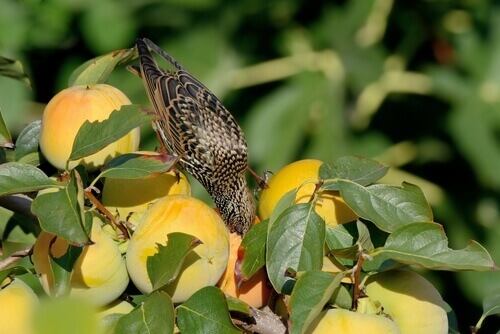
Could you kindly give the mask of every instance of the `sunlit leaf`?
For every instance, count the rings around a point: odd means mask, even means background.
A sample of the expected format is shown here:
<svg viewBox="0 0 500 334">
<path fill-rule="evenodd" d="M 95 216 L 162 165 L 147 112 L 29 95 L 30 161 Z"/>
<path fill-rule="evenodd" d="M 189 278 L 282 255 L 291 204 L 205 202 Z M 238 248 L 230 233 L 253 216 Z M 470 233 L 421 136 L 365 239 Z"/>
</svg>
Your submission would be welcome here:
<svg viewBox="0 0 500 334">
<path fill-rule="evenodd" d="M 76 69 L 72 74 L 69 80 L 69 86 L 82 85 L 90 85 L 104 83 L 115 67 L 119 65 L 127 62 L 137 57 L 137 50 L 134 48 L 130 48 L 111 52 L 105 55 L 89 60 Z"/>
<path fill-rule="evenodd" d="M 61 183 L 50 179 L 43 171 L 29 164 L 14 162 L 10 162 L 8 163 L 0 164 L 0 196 L 4 196 L 10 194 L 30 192 L 52 187 L 62 187 Z"/>
<path fill-rule="evenodd" d="M 15 156 L 16 161 L 25 162 L 27 156 L 34 153 L 38 156 L 39 154 L 39 139 L 41 126 L 41 122 L 42 121 L 38 120 L 31 123 L 23 129 L 16 141 Z"/>
<path fill-rule="evenodd" d="M 380 229 L 387 232 L 391 232 L 404 225 L 417 222 L 433 221 L 433 216 L 432 211 L 422 191 L 419 187 L 405 182 L 401 187 L 383 184 L 377 184 L 365 187 L 351 181 L 339 180 L 338 182 L 341 195 L 354 212 L 361 217 L 371 221 Z"/>
<path fill-rule="evenodd" d="M 141 106 L 135 105 L 124 105 L 118 110 L 113 111 L 110 115 L 108 119 L 101 121 L 92 121 L 94 122 L 85 121 L 78 132 L 73 143 L 72 151 L 68 160 L 76 160 L 84 157 L 93 154 L 124 136 L 135 128 L 152 121 L 152 116 L 146 113 Z"/>
<path fill-rule="evenodd" d="M 238 258 L 236 264 L 237 270 L 235 272 L 240 273 L 241 277 L 237 277 L 237 282 L 248 279 L 265 265 L 265 256 L 268 224 L 268 220 L 260 222 L 252 227 L 244 236 L 241 243 L 240 248 L 243 258 L 241 259 Z"/>
<path fill-rule="evenodd" d="M 197 291 L 184 303 L 177 307 L 177 321 L 179 329 L 183 333 L 241 333 L 233 324 L 230 317 L 227 304 L 223 292 L 219 289 L 212 286 L 208 286 Z"/>
<path fill-rule="evenodd" d="M 295 201 L 296 196 L 298 189 L 292 189 L 281 197 L 280 199 L 273 210 L 269 219 L 268 228 L 269 229 L 271 228 L 273 224 L 277 219 L 285 210 L 293 205 Z"/>
<path fill-rule="evenodd" d="M 89 235 L 92 218 L 92 214 L 88 212 L 86 213 L 84 209 L 82 184 L 76 171 L 72 169 L 71 176 L 71 180 L 67 184 L 65 188 L 57 191 L 38 195 L 32 203 L 31 211 L 39 218 L 41 228 L 45 231 L 61 237 L 73 245 L 82 246 L 89 243 Z"/>
<path fill-rule="evenodd" d="M 344 156 L 346 157 L 341 157 L 330 163 L 324 163 L 320 166 L 319 173 L 319 178 L 322 180 L 342 179 L 349 180 L 364 186 L 368 185 L 378 180 L 387 174 L 388 168 L 376 161 L 366 158 L 351 156 Z M 339 190 L 337 182 L 327 182 L 322 188 L 326 190 Z"/>
<path fill-rule="evenodd" d="M 140 178 L 167 172 L 170 170 L 177 160 L 175 156 L 152 154 L 128 153 L 119 156 L 109 161 L 103 168 L 99 177 L 116 178 L 125 179 Z"/>
<path fill-rule="evenodd" d="M 276 291 L 281 292 L 286 284 L 292 279 L 286 275 L 290 269 L 296 272 L 318 269 L 322 268 L 325 237 L 325 223 L 316 213 L 313 208 L 313 203 L 301 203 L 288 208 L 279 216 L 274 224 L 269 230 L 268 235 L 266 255 L 266 264 L 270 280 Z"/>
<path fill-rule="evenodd" d="M 175 317 L 173 304 L 170 297 L 164 291 L 153 291 L 144 302 L 136 307 L 129 313 L 121 317 L 117 322 L 115 326 L 115 334 L 130 334 L 147 333 L 170 334 L 174 332 Z"/>
<path fill-rule="evenodd" d="M 382 255 L 405 264 L 417 265 L 426 268 L 434 270 L 472 270 L 483 271 L 487 270 L 498 269 L 488 252 L 476 241 L 470 241 L 468 245 L 463 249 L 459 250 L 453 250 L 448 247 L 448 240 L 444 231 L 441 225 L 434 223 L 422 222 L 424 223 L 416 223 L 404 226 L 390 234 L 383 248 L 374 250 L 374 255 Z"/>
<path fill-rule="evenodd" d="M 147 258 L 147 271 L 154 290 L 161 288 L 161 287 L 170 283 L 177 277 L 187 254 L 202 242 L 195 237 L 190 235 L 178 232 L 175 232 L 168 234 L 168 241 L 166 245 L 157 244 L 158 252 Z"/>
<path fill-rule="evenodd" d="M 102 333 L 115 333 L 115 327 L 118 321 L 125 314 L 121 313 L 110 313 L 112 314 L 107 314 L 101 319 L 100 324 L 100 328 Z"/>
<path fill-rule="evenodd" d="M 298 278 L 290 298 L 290 333 L 303 333 L 309 325 L 321 311 L 323 307 L 330 298 L 333 292 L 340 284 L 343 274 L 336 275 L 318 270 L 312 270 L 301 274 Z"/>
<path fill-rule="evenodd" d="M 12 78 L 23 82 L 26 86 L 31 87 L 31 83 L 29 77 L 25 72 L 23 67 L 20 61 L 11 59 L 1 56 L 0 57 L 0 75 Z"/>
</svg>

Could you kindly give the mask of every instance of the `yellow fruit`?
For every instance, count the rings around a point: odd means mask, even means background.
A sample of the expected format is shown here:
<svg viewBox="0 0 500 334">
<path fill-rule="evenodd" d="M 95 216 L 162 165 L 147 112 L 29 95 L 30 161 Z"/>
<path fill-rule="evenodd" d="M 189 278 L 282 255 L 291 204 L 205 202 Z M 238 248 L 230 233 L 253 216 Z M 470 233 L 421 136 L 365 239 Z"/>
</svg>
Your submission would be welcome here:
<svg viewBox="0 0 500 334">
<path fill-rule="evenodd" d="M 117 300 L 103 307 L 97 312 L 97 316 L 102 319 L 103 318 L 108 315 L 115 314 L 126 314 L 133 310 L 134 307 L 129 303 L 125 301 L 121 300 Z"/>
<path fill-rule="evenodd" d="M 331 309 L 326 311 L 321 312 L 319 316 L 315 319 L 306 332 L 310 334 L 328 334 L 332 333 L 353 334 L 357 334 L 361 333 L 366 334 L 399 334 L 404 332 L 400 331 L 394 322 L 385 317 L 380 315 L 364 314 L 358 313 L 343 309 Z"/>
<path fill-rule="evenodd" d="M 189 181 L 183 173 L 179 171 L 178 173 L 172 171 L 167 173 L 157 174 L 147 178 L 131 179 L 116 179 L 110 178 L 105 180 L 102 195 L 102 202 L 110 212 L 118 212 L 120 220 L 127 220 L 132 223 L 137 224 L 150 205 L 160 198 L 165 196 L 178 194 L 191 195 L 191 189 Z M 152 152 L 141 152 L 144 154 L 158 155 L 158 153 Z"/>
<path fill-rule="evenodd" d="M 234 268 L 235 270 L 235 264 L 238 257 L 238 249 L 242 241 L 242 237 L 236 233 L 230 233 L 230 252 L 228 264 L 226 270 L 217 284 L 224 293 L 237 298 L 256 308 L 259 308 L 267 304 L 269 298 L 272 290 L 267 285 L 267 275 L 263 267 L 253 275 L 249 280 L 242 283 L 239 290 L 237 289 Z"/>
<path fill-rule="evenodd" d="M 174 232 L 182 232 L 197 237 L 202 243 L 187 255 L 177 278 L 164 289 L 176 303 L 183 302 L 199 289 L 209 285 L 215 285 L 223 273 L 227 265 L 229 254 L 229 238 L 227 228 L 218 214 L 205 203 L 195 198 L 183 195 L 174 195 L 161 198 L 148 209 L 131 238 L 127 249 L 126 262 L 130 277 L 139 290 L 147 295 L 153 290 L 147 271 L 147 258 L 158 252 L 157 244 L 166 245 L 168 241 L 168 234 Z"/>
<path fill-rule="evenodd" d="M 318 171 L 323 161 L 311 159 L 307 159 L 294 162 L 284 167 L 275 174 L 268 182 L 268 187 L 263 190 L 259 200 L 258 210 L 260 219 L 264 220 L 269 218 L 281 197 L 293 189 L 299 188 L 296 197 L 295 203 L 305 203 L 310 200 L 315 188 L 315 183 L 318 182 Z M 319 198 L 315 205 L 315 210 L 325 221 L 329 226 L 333 227 L 337 225 L 355 220 L 359 217 L 346 205 L 344 201 L 336 191 L 324 191 L 319 194 Z"/>
<path fill-rule="evenodd" d="M 96 314 L 99 321 L 100 329 L 99 333 L 115 333 L 114 328 L 119 317 L 120 317 L 131 312 L 134 307 L 129 303 L 125 301 L 121 300 L 117 300 L 101 308 Z"/>
<path fill-rule="evenodd" d="M 99 218 L 95 217 L 93 223 L 91 234 L 91 239 L 95 244 L 86 246 L 75 264 L 71 281 L 71 287 L 70 296 L 85 298 L 95 306 L 103 306 L 118 298 L 127 287 L 129 280 L 125 264 L 117 245 L 101 228 L 102 223 Z M 54 291 L 54 277 L 50 268 L 49 253 L 49 247 L 54 235 L 43 231 L 39 236 L 35 244 L 33 258 L 35 270 L 40 276 L 40 282 L 47 294 L 52 295 Z M 53 244 L 51 250 L 53 256 L 57 258 L 63 256 L 67 251 L 69 244 L 61 238 L 57 238 Z"/>
<path fill-rule="evenodd" d="M 430 282 L 420 275 L 412 271 L 398 270 L 393 270 L 374 275 L 367 280 L 366 284 L 366 294 L 374 301 L 379 301 L 385 313 L 391 317 L 400 329 L 402 333 L 408 334 L 431 333 L 435 334 L 448 333 L 448 322 L 443 299 L 439 293 Z"/>
<path fill-rule="evenodd" d="M 93 121 L 107 119 L 113 110 L 118 109 L 123 105 L 131 104 L 130 100 L 117 88 L 104 84 L 98 84 L 87 86 L 75 86 L 62 90 L 51 99 L 45 108 L 42 118 L 40 137 L 40 148 L 43 154 L 52 165 L 61 170 L 66 169 L 67 160 L 70 155 L 75 137 L 80 127 L 86 120 Z M 89 170 L 95 170 L 117 155 L 134 151 L 138 149 L 140 138 L 140 129 L 136 128 L 123 137 L 96 153 L 79 160 L 69 162 L 69 169 L 73 168 L 78 164 L 83 164 Z"/>
<path fill-rule="evenodd" d="M 11 282 L 4 282 L 0 290 L 0 333 L 19 334 L 28 334 L 35 333 L 32 324 L 32 319 L 35 309 L 38 304 L 38 298 L 30 287 L 20 279 L 15 279 Z"/>
</svg>

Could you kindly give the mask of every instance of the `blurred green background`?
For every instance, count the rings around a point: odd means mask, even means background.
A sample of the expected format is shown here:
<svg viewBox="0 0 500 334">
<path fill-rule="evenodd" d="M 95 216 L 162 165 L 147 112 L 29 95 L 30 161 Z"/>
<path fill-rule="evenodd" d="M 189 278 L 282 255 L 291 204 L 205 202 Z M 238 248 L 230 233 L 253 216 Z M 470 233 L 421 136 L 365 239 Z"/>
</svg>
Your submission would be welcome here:
<svg viewBox="0 0 500 334">
<path fill-rule="evenodd" d="M 242 124 L 248 140 L 251 166 L 258 172 L 268 169 L 276 171 L 283 165 L 301 158 L 317 158 L 328 161 L 343 155 L 354 154 L 374 158 L 393 167 L 385 182 L 400 184 L 404 179 L 422 187 L 434 209 L 436 221 L 443 224 L 453 248 L 463 248 L 469 239 L 475 239 L 485 246 L 499 265 L 500 257 L 500 4 L 485 0 L 434 0 L 422 1 L 354 0 L 350 1 L 266 0 L 225 1 L 221 0 L 0 0 L 0 55 L 22 60 L 33 82 L 32 92 L 16 81 L 0 77 L 0 107 L 8 125 L 14 135 L 30 122 L 40 118 L 44 106 L 56 92 L 66 87 L 71 71 L 88 59 L 118 49 L 132 47 L 136 37 L 148 37 L 170 53 L 211 89 Z M 500 272 L 458 273 L 437 272 L 428 274 L 457 314 L 461 332 L 465 332 L 480 318 L 482 298 L 500 287 Z M 124 91 L 134 103 L 148 104 L 142 83 L 124 68 L 117 68 L 108 82 Z M 142 149 L 153 149 L 157 145 L 150 129 L 143 130 Z M 498 316 L 486 319 L 484 333 L 496 332 L 500 328 Z"/>
</svg>

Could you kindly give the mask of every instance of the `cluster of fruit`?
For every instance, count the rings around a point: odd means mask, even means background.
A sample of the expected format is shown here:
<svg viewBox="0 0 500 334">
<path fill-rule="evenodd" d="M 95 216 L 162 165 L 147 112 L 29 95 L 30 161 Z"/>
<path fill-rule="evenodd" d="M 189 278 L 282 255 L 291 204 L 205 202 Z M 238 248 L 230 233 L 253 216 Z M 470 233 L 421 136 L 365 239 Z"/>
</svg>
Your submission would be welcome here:
<svg viewBox="0 0 500 334">
<path fill-rule="evenodd" d="M 131 282 L 145 296 L 154 290 L 148 271 L 148 259 L 168 244 L 168 234 L 180 232 L 196 237 L 196 246 L 186 256 L 174 280 L 164 288 L 174 303 L 182 303 L 204 286 L 217 285 L 225 294 L 238 298 L 256 308 L 266 305 L 273 291 L 267 280 L 265 268 L 261 269 L 247 281 L 237 285 L 234 269 L 242 239 L 236 234 L 230 234 L 216 210 L 192 196 L 189 182 L 180 170 L 138 179 L 106 179 L 101 194 L 101 204 L 119 220 L 126 223 L 130 238 L 120 230 L 107 223 L 101 213 L 94 212 L 90 236 L 91 244 L 84 247 L 73 268 L 69 292 L 72 297 L 85 299 L 105 313 L 128 313 L 133 309 L 132 305 L 119 299 Z M 448 333 L 448 323 L 443 300 L 436 289 L 425 278 L 412 271 L 394 270 L 389 272 L 372 275 L 364 283 L 365 298 L 361 298 L 356 312 L 341 308 L 333 308 L 324 311 L 308 326 L 311 333 Z M 40 138 L 40 147 L 45 157 L 52 165 L 61 170 L 70 170 L 80 163 L 89 171 L 98 169 L 111 159 L 121 154 L 139 150 L 139 128 L 96 153 L 68 164 L 68 160 L 76 133 L 85 120 L 105 120 L 112 111 L 131 101 L 115 87 L 100 84 L 91 86 L 74 86 L 57 94 L 47 106 L 43 116 Z M 279 200 L 292 189 L 298 188 L 295 203 L 309 202 L 314 193 L 321 161 L 315 160 L 302 160 L 290 164 L 275 174 L 261 194 L 259 202 L 257 223 L 270 217 Z M 38 237 L 33 252 L 33 263 L 43 288 L 48 295 L 53 295 L 57 286 L 51 262 L 65 255 L 72 246 L 64 239 L 44 231 Z M 0 322 L 4 331 L 6 323 L 14 323 L 17 328 L 9 329 L 8 333 L 28 333 L 29 329 L 20 329 L 18 324 L 29 324 L 29 317 L 37 302 L 37 296 L 20 280 L 7 281 L 0 293 L 0 309 L 12 310 L 12 314 L 1 313 L 6 317 L 25 315 L 26 319 L 19 321 Z M 336 191 L 323 191 L 314 208 L 317 213 L 331 227 L 350 222 L 358 218 Z M 325 255 L 323 271 L 340 272 L 346 270 L 339 264 L 333 264 Z M 286 317 L 289 306 L 283 298 L 281 315 Z M 139 152 L 145 155 L 155 155 L 155 152 Z"/>
</svg>

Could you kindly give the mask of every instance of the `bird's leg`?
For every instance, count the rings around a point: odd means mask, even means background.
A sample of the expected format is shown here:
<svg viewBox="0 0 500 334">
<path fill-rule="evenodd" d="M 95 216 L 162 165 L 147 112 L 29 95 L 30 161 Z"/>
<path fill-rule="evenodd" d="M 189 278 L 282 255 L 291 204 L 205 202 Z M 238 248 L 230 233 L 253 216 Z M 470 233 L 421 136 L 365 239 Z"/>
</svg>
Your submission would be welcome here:
<svg viewBox="0 0 500 334">
<path fill-rule="evenodd" d="M 258 174 L 251 168 L 248 165 L 246 169 L 249 171 L 249 172 L 254 178 L 257 181 L 258 187 L 254 189 L 254 195 L 256 196 L 257 193 L 263 189 L 268 188 L 268 187 L 267 183 L 269 179 L 269 175 L 273 175 L 273 172 L 269 170 L 264 170 L 262 178 L 259 174 Z"/>
</svg>

